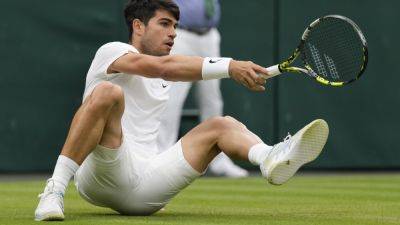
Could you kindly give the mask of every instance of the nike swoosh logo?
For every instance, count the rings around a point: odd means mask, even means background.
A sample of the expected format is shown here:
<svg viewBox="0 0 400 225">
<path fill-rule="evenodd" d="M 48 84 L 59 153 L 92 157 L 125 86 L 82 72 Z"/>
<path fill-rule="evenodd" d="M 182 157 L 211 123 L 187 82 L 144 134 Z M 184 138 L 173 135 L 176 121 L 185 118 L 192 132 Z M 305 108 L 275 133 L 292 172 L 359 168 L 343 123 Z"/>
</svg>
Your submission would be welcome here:
<svg viewBox="0 0 400 225">
<path fill-rule="evenodd" d="M 209 63 L 213 63 L 211 64 L 216 63 L 222 59 L 215 60 L 211 59 L 210 58 Z"/>
<path fill-rule="evenodd" d="M 165 88 L 169 85 L 162 84 L 162 87 Z"/>
</svg>

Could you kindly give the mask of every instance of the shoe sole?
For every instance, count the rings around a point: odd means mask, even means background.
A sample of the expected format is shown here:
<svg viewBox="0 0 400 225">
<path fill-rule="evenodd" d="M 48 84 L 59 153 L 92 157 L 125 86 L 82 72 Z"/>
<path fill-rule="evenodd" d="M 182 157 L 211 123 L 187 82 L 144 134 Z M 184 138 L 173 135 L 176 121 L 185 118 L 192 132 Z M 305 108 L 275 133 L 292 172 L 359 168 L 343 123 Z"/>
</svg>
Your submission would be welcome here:
<svg viewBox="0 0 400 225">
<path fill-rule="evenodd" d="M 298 140 L 293 149 L 298 149 L 294 152 L 290 152 L 287 158 L 270 167 L 270 172 L 268 178 L 268 182 L 274 185 L 280 185 L 288 181 L 297 171 L 301 166 L 314 160 L 318 157 L 322 150 L 327 140 L 329 133 L 329 129 L 328 125 L 325 121 L 321 119 L 317 119 L 307 125 L 298 132 L 300 136 Z"/>
<path fill-rule="evenodd" d="M 56 214 L 48 214 L 48 215 L 41 217 L 35 217 L 35 221 L 63 221 L 64 219 L 64 215 Z"/>
</svg>

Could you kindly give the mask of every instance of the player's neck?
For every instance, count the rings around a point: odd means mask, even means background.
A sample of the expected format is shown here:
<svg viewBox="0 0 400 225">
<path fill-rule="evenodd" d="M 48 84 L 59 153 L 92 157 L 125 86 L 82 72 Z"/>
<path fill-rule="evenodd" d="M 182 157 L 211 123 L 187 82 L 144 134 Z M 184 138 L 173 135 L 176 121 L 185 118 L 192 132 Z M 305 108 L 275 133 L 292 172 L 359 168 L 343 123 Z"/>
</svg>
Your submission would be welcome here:
<svg viewBox="0 0 400 225">
<path fill-rule="evenodd" d="M 136 49 L 140 52 L 138 53 L 142 53 L 143 55 L 143 52 L 140 42 L 137 42 L 133 41 L 128 44 L 130 44 Z"/>
</svg>

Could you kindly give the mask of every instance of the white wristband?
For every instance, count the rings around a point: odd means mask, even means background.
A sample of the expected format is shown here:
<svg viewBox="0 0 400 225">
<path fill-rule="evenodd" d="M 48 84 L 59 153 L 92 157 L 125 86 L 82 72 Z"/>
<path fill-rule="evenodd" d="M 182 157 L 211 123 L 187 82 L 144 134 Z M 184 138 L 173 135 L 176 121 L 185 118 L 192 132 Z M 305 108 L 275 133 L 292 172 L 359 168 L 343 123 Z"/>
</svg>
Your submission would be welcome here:
<svg viewBox="0 0 400 225">
<path fill-rule="evenodd" d="M 232 58 L 221 58 L 215 57 L 209 58 L 211 57 L 207 57 L 203 59 L 202 70 L 202 76 L 203 80 L 218 79 L 225 78 L 229 78 L 229 65 Z"/>
</svg>

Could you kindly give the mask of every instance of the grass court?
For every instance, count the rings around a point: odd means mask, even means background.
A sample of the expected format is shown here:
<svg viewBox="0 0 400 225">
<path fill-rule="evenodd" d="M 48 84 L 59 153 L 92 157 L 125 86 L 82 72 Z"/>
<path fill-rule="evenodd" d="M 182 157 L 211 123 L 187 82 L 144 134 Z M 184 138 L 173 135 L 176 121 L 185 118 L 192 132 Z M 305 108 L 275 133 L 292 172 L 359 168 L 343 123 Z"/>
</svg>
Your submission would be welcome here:
<svg viewBox="0 0 400 225">
<path fill-rule="evenodd" d="M 86 225 L 127 224 L 143 224 L 156 225 L 163 224 L 202 225 L 206 224 L 235 225 L 265 224 L 272 225 L 359 225 L 367 225 L 400 224 L 400 173 L 392 174 L 308 174 L 296 176 L 286 184 L 281 186 L 268 185 L 261 177 L 254 177 L 242 179 L 234 179 L 206 177 L 199 179 L 173 199 L 167 207 L 152 216 L 142 217 L 121 216 L 112 210 L 93 206 L 81 199 L 72 183 L 68 188 L 65 201 L 65 212 L 66 220 L 62 222 L 41 222 L 46 223 Z M 0 225 L 41 224 L 33 220 L 33 214 L 38 202 L 37 196 L 44 186 L 46 180 L 36 181 L 0 181 Z"/>
</svg>

